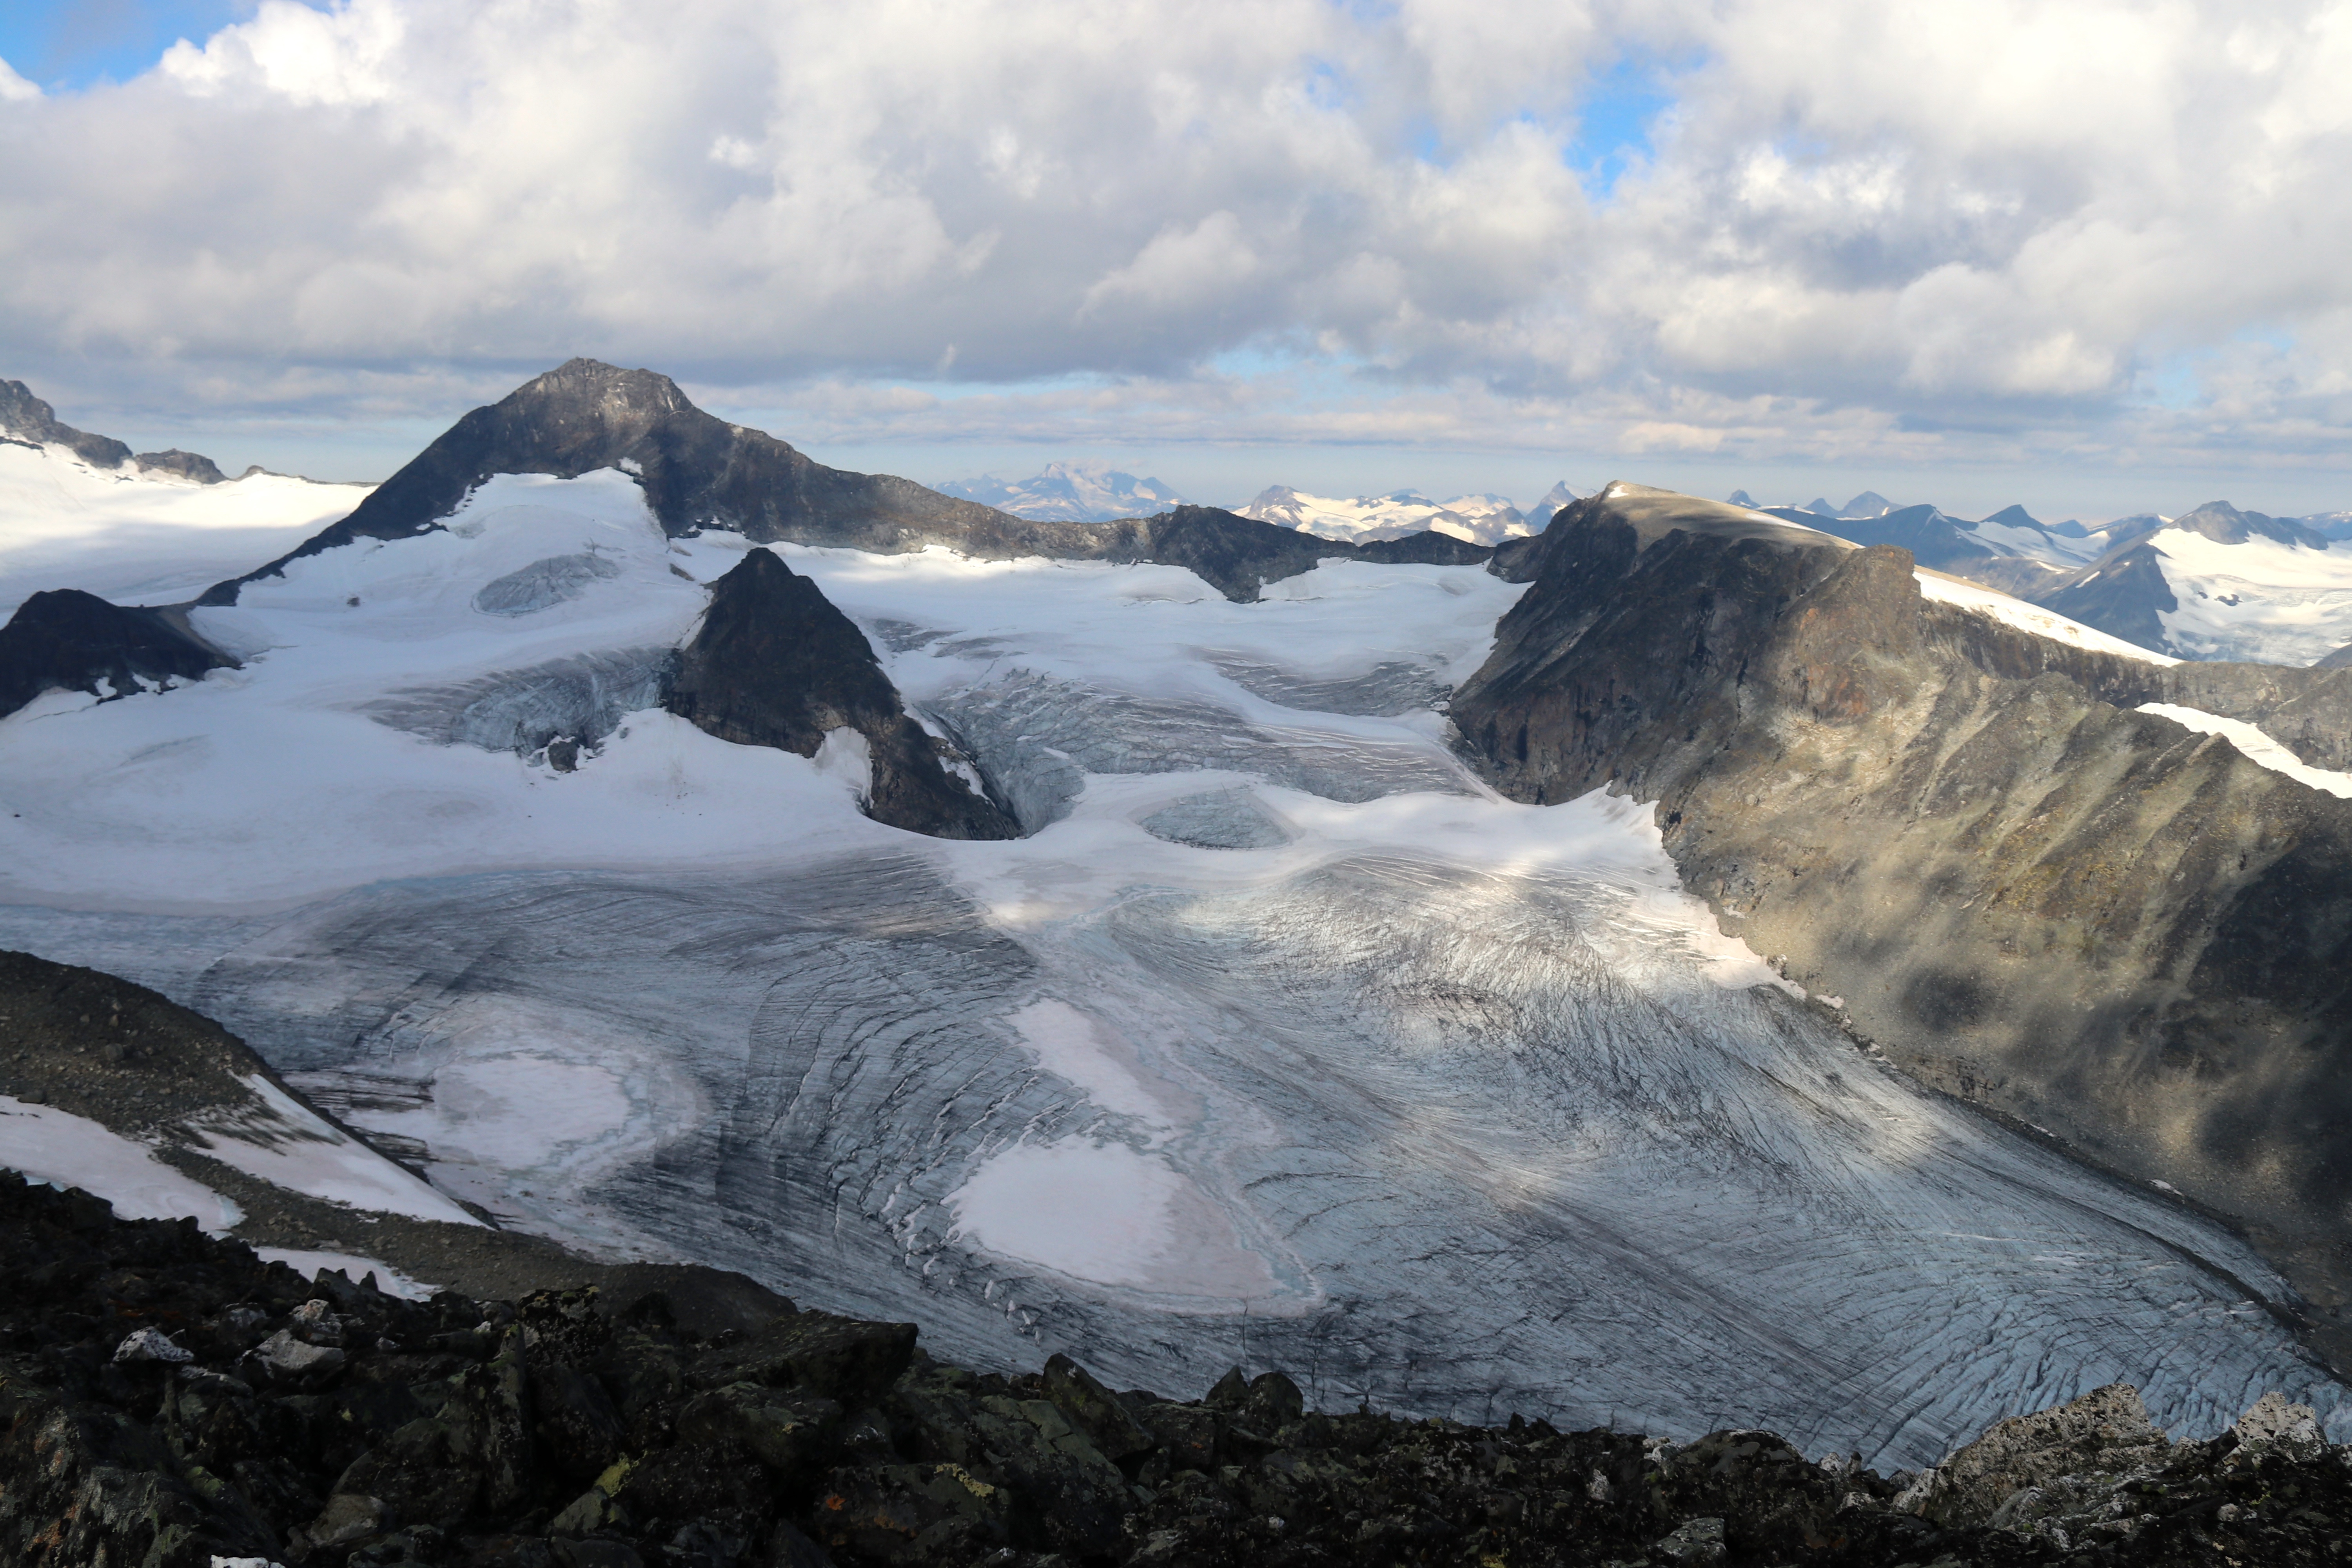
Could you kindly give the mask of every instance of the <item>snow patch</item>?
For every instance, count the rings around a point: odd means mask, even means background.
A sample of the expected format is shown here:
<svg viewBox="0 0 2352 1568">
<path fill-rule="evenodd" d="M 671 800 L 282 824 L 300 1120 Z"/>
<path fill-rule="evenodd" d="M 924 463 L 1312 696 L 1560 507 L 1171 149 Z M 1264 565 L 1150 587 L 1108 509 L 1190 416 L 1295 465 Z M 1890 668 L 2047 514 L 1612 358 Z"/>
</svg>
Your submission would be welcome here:
<svg viewBox="0 0 2352 1568">
<path fill-rule="evenodd" d="M 2089 650 L 2162 666 L 2175 665 L 2182 661 L 2133 644 L 1998 591 L 1920 568 L 1914 571 L 1924 597 L 1935 602 L 1948 604 L 2023 631 Z"/>
<path fill-rule="evenodd" d="M 2305 763 L 2253 723 L 2171 704 L 2142 704 L 2137 710 L 2168 718 L 2196 732 L 2221 736 L 2248 760 L 2317 790 L 2343 798 L 2352 798 L 2352 773 L 2317 768 Z"/>
<path fill-rule="evenodd" d="M 481 1221 L 408 1172 L 326 1122 L 265 1078 L 256 1074 L 242 1080 L 263 1102 L 267 1115 L 199 1128 L 210 1143 L 205 1153 L 246 1173 L 285 1189 L 362 1210 L 467 1226 L 479 1226 Z"/>
<path fill-rule="evenodd" d="M 241 1208 L 226 1197 L 156 1159 L 151 1147 L 120 1135 L 97 1121 L 54 1108 L 0 1095 L 0 1165 L 18 1171 L 30 1181 L 62 1188 L 79 1187 L 110 1202 L 123 1219 L 173 1219 L 193 1216 L 210 1235 L 224 1235 L 244 1218 Z"/>
</svg>

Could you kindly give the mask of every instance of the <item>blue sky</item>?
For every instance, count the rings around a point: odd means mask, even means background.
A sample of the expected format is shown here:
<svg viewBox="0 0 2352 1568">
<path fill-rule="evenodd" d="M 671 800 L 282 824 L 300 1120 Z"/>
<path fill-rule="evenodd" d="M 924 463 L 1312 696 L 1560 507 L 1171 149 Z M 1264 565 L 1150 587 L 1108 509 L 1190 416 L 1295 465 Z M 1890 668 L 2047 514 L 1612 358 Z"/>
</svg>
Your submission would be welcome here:
<svg viewBox="0 0 2352 1568">
<path fill-rule="evenodd" d="M 252 14 L 252 0 L 12 0 L 0 10 L 0 54 L 19 74 L 45 87 L 80 89 L 100 80 L 123 81 L 150 68 L 171 44 L 183 37 L 202 40 L 221 27 Z"/>
</svg>

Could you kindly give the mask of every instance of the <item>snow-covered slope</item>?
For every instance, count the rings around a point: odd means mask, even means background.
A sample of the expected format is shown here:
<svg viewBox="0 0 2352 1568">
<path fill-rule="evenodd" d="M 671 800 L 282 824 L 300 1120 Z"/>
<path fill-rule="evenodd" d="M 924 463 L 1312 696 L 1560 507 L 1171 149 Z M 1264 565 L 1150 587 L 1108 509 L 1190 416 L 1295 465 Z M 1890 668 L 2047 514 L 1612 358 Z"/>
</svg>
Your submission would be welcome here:
<svg viewBox="0 0 2352 1568">
<path fill-rule="evenodd" d="M 1060 1348 L 1116 1378 L 1189 1389 L 1236 1361 L 1312 1369 L 1314 1401 L 1694 1432 L 1749 1423 L 1884 1461 L 1921 1462 L 1994 1416 L 2128 1378 L 2168 1424 L 2218 1426 L 2273 1386 L 2352 1417 L 2263 1305 L 2285 1288 L 2245 1245 L 2157 1194 L 2131 1191 L 1906 1086 L 1683 894 L 1649 813 L 1602 795 L 1543 808 L 1496 798 L 1451 754 L 1443 694 L 1479 665 L 1518 588 L 1475 568 L 1328 563 L 1237 605 L 1177 567 L 779 548 L 870 634 L 909 705 L 965 746 L 1039 831 L 1013 842 L 947 842 L 889 830 L 857 814 L 854 762 L 726 744 L 654 709 L 648 674 L 747 545 L 723 531 L 667 541 L 625 474 L 493 479 L 442 532 L 323 550 L 196 621 L 249 660 L 184 689 L 107 702 L 53 695 L 0 724 L 0 943 L 123 973 L 226 1022 L 320 1103 L 420 1145 L 438 1187 L 579 1246 L 737 1267 L 812 1303 L 919 1321 L 941 1354 L 1024 1366 Z M 588 747 L 576 773 L 558 773 L 532 743 L 559 731 Z"/>
<path fill-rule="evenodd" d="M 2185 658 L 2309 665 L 2352 640 L 2352 542 L 2326 548 L 2260 536 L 2227 544 L 2200 533 L 2168 527 L 2148 537 L 2146 544 L 2160 558 L 2162 572 L 2177 608 L 2155 608 L 2168 649 Z"/>
<path fill-rule="evenodd" d="M 2158 665 L 2172 665 L 2180 661 L 2088 626 L 2015 596 L 1925 568 L 1914 571 L 1924 595 L 1930 600 L 1951 605 L 2025 631 L 2072 646 Z"/>
<path fill-rule="evenodd" d="M 1055 462 L 1029 479 L 1007 482 L 987 475 L 934 485 L 941 494 L 982 502 L 1018 516 L 1042 520 L 1096 521 L 1155 515 L 1184 502 L 1184 499 L 1161 480 L 1132 475 L 1099 463 Z"/>
<path fill-rule="evenodd" d="M 75 586 L 126 605 L 172 603 L 190 599 L 211 584 L 277 555 L 352 510 L 369 491 L 369 486 L 320 483 L 267 473 L 208 486 L 126 466 L 117 471 L 95 468 L 59 443 L 38 446 L 0 441 L 0 620 L 37 590 Z"/>
<path fill-rule="evenodd" d="M 1409 489 L 1384 495 L 1339 499 L 1314 496 L 1280 485 L 1268 488 L 1239 510 L 1239 514 L 1330 539 L 1359 542 L 1402 537 L 1419 531 L 1437 531 L 1475 543 L 1491 544 L 1540 531 L 1505 498 L 1491 494 L 1467 495 L 1439 503 Z"/>
</svg>

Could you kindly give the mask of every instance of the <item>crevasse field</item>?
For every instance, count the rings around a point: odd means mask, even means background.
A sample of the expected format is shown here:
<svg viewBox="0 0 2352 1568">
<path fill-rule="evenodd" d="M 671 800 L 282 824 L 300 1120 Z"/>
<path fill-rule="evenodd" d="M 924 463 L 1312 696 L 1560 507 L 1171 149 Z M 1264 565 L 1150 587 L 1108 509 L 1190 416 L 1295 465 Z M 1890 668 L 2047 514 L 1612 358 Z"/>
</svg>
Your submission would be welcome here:
<svg viewBox="0 0 2352 1568">
<path fill-rule="evenodd" d="M 1032 833 L 1013 843 L 945 843 L 877 826 L 856 809 L 863 763 L 846 745 L 809 759 L 719 742 L 656 710 L 660 663 L 747 545 L 730 534 L 665 540 L 625 474 L 488 483 L 444 531 L 325 552 L 194 623 L 247 663 L 186 688 L 103 701 L 53 693 L 0 725 L 0 943 L 127 974 L 224 1021 L 325 1105 L 420 1153 L 439 1189 L 592 1252 L 690 1258 L 743 1269 L 809 1304 L 919 1321 L 940 1355 L 1025 1367 L 1065 1349 L 1112 1379 L 1191 1394 L 1234 1362 L 1288 1369 L 1315 1401 L 1493 1420 L 1513 1412 L 1678 1435 L 1750 1423 L 1881 1465 L 1925 1463 L 1991 1420 L 2126 1379 L 2175 1429 L 2218 1430 L 2268 1388 L 2315 1403 L 2340 1436 L 2352 1418 L 2272 1311 L 2285 1287 L 2251 1251 L 2166 1198 L 2105 1180 L 1906 1085 L 1680 893 L 1645 807 L 1601 796 L 1540 809 L 1497 798 L 1449 753 L 1443 694 L 1478 665 L 1517 589 L 1476 569 L 1329 563 L 1234 605 L 1180 569 L 780 549 L 866 630 L 911 707 L 982 761 Z M 578 772 L 556 772 L 537 747 L 551 732 L 591 744 Z"/>
</svg>

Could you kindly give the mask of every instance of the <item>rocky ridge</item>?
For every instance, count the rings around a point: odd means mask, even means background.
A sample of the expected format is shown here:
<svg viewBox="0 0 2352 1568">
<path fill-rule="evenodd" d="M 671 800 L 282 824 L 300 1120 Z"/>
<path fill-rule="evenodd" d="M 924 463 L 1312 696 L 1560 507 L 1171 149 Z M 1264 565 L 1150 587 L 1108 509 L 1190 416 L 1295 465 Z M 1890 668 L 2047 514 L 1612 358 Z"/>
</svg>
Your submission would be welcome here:
<svg viewBox="0 0 2352 1568">
<path fill-rule="evenodd" d="M 209 485 L 229 481 L 210 458 L 175 448 L 136 455 L 121 440 L 83 431 L 58 421 L 52 405 L 33 395 L 23 382 L 0 380 L 0 433 L 30 445 L 52 443 L 64 446 L 96 468 L 119 469 L 128 463 L 142 469 Z"/>
<path fill-rule="evenodd" d="M 550 474 L 569 478 L 607 468 L 635 475 L 660 525 L 675 537 L 704 528 L 732 529 L 751 540 L 901 553 L 940 545 L 990 561 L 1026 556 L 1183 565 L 1236 601 L 1254 601 L 1264 584 L 1297 574 L 1328 558 L 1474 563 L 1487 559 L 1485 549 L 1442 536 L 1415 535 L 1383 552 L 1318 540 L 1214 508 L 1181 506 L 1151 518 L 1097 523 L 1023 518 L 887 475 L 865 475 L 830 468 L 767 434 L 726 423 L 695 407 L 669 377 L 577 358 L 530 382 L 498 404 L 471 411 L 342 519 L 278 560 L 207 591 L 200 604 L 234 605 L 243 583 L 278 573 L 287 562 L 363 538 L 392 540 L 435 529 L 492 474 Z"/>
<path fill-rule="evenodd" d="M 1451 706 L 1466 750 L 1507 795 L 1549 803 L 1602 787 L 1651 802 L 1685 886 L 1863 1036 L 1933 1084 L 2057 1136 L 2095 1163 L 2175 1187 L 2242 1223 L 2310 1298 L 2309 1325 L 2342 1363 L 2352 1224 L 2352 805 L 2246 761 L 2231 745 L 2131 707 L 2157 699 L 2280 721 L 2307 755 L 2342 755 L 2335 673 L 2233 667 L 2162 667 L 2083 652 L 1921 596 L 1907 552 L 1854 546 L 1695 499 L 1621 484 L 1563 511 L 1547 531 L 1534 585 L 1500 624 L 1495 653 Z"/>
<path fill-rule="evenodd" d="M 914 1327 L 812 1311 L 702 1271 L 649 1289 L 545 1288 L 506 1301 L 446 1290 L 415 1302 L 323 1268 L 310 1279 L 184 1221 L 120 1221 L 101 1200 L 0 1176 L 0 1264 L 19 1285 L 0 1308 L 0 1555 L 30 1568 L 135 1562 L 160 1568 L 287 1563 L 337 1568 L 819 1568 L 823 1564 L 961 1565 L 1520 1564 L 2310 1564 L 2345 1562 L 2352 1522 L 2352 1448 L 2328 1446 L 2305 1410 L 2268 1395 L 2231 1429 L 2206 1441 L 2170 1442 L 2123 1385 L 1999 1426 L 1928 1472 L 1882 1477 L 1837 1456 L 1811 1460 L 1769 1433 L 1727 1429 L 1683 1445 L 1604 1429 L 1563 1434 L 1538 1421 L 1488 1427 L 1311 1410 L 1282 1373 L 1234 1370 L 1197 1399 L 1109 1389 L 1065 1356 L 1018 1377 L 972 1373 L 927 1356 Z"/>
</svg>

